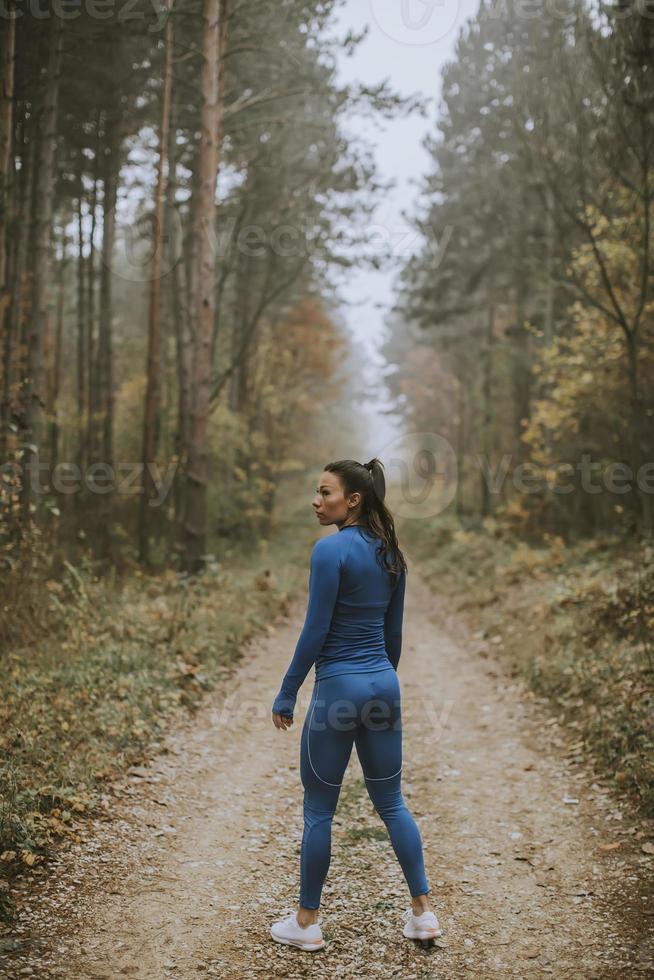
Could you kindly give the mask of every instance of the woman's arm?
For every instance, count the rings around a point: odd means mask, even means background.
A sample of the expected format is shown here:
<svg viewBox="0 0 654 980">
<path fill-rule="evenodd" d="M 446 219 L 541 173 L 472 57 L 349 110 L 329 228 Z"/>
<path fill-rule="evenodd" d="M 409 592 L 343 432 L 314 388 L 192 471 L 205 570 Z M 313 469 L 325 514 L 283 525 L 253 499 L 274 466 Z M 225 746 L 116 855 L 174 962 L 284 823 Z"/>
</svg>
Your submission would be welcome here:
<svg viewBox="0 0 654 980">
<path fill-rule="evenodd" d="M 283 679 L 280 690 L 273 704 L 272 712 L 292 719 L 298 691 L 322 647 L 329 629 L 340 582 L 341 561 L 332 539 L 336 535 L 317 540 L 311 553 L 308 605 L 304 624 L 291 662 Z"/>
<path fill-rule="evenodd" d="M 397 670 L 402 648 L 403 615 L 406 583 L 406 571 L 403 569 L 392 593 L 390 601 L 385 614 L 385 621 L 384 630 L 386 651 L 393 667 Z"/>
</svg>

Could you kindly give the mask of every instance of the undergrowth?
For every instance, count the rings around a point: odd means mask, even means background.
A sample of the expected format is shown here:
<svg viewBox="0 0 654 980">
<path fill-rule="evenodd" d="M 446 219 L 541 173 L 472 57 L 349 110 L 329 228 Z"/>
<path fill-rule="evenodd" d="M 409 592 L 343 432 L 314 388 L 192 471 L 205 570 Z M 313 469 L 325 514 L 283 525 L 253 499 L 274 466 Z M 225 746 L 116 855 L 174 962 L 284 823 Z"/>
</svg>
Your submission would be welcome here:
<svg viewBox="0 0 654 980">
<path fill-rule="evenodd" d="M 561 538 L 545 534 L 540 545 L 524 543 L 491 518 L 473 531 L 464 530 L 455 518 L 442 516 L 432 521 L 405 521 L 399 537 L 433 589 L 449 596 L 474 626 L 478 652 L 484 657 L 492 646 L 514 672 L 522 676 L 570 731 L 576 756 L 588 758 L 602 774 L 612 778 L 617 794 L 627 794 L 646 816 L 654 816 L 654 549 L 648 544 L 608 536 L 566 545 Z"/>
<path fill-rule="evenodd" d="M 60 839 L 76 838 L 82 821 L 107 803 L 106 788 L 114 777 L 151 757 L 176 716 L 195 711 L 208 691 L 233 671 L 245 641 L 286 614 L 288 601 L 307 582 L 309 540 L 281 528 L 276 536 L 239 557 L 227 552 L 222 562 L 210 565 L 201 577 L 192 578 L 170 571 L 154 577 L 136 571 L 117 588 L 112 576 L 99 580 L 88 569 L 72 567 L 58 579 L 47 580 L 42 588 L 40 621 L 52 628 L 33 632 L 24 646 L 15 645 L 2 658 L 0 685 L 0 916 L 10 914 L 10 884 L 13 877 L 45 862 Z"/>
</svg>

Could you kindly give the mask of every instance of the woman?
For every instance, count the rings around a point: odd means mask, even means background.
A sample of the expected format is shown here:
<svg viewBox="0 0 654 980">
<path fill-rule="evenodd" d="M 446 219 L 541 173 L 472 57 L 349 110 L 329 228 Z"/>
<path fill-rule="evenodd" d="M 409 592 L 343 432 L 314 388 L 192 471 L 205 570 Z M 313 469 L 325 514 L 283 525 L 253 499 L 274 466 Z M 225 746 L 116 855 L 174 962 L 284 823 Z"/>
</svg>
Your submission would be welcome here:
<svg viewBox="0 0 654 980">
<path fill-rule="evenodd" d="M 376 458 L 365 464 L 346 459 L 325 466 L 313 504 L 320 525 L 337 525 L 337 533 L 318 539 L 311 554 L 308 607 L 305 622 L 290 664 L 272 708 L 273 725 L 283 732 L 292 726 L 297 693 L 312 664 L 316 664 L 315 683 L 301 735 L 300 765 L 304 794 L 304 826 L 300 865 L 300 899 L 298 911 L 272 925 L 271 934 L 274 940 L 314 952 L 325 945 L 318 917 L 322 889 L 330 864 L 332 822 L 353 743 L 356 748 L 370 798 L 386 826 L 411 894 L 412 909 L 406 909 L 403 933 L 407 938 L 430 939 L 443 933 L 426 897 L 430 890 L 425 871 L 420 832 L 401 794 L 402 742 L 400 687 L 396 672 L 401 652 L 403 611 L 407 568 L 396 538 L 392 516 L 384 504 L 385 481 L 382 463 Z"/>
</svg>

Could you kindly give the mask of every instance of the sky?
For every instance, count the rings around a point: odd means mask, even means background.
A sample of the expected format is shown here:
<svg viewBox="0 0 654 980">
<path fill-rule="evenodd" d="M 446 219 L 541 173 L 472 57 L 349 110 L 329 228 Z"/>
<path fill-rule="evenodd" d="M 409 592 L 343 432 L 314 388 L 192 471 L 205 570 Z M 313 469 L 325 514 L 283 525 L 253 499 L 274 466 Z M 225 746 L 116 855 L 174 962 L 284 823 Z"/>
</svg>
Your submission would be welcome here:
<svg viewBox="0 0 654 980">
<path fill-rule="evenodd" d="M 419 181 L 431 168 L 430 158 L 421 143 L 427 133 L 434 133 L 440 96 L 440 75 L 443 65 L 453 58 L 457 37 L 466 20 L 475 14 L 479 0 L 346 0 L 335 21 L 335 31 L 344 35 L 350 29 L 358 33 L 368 24 L 368 36 L 357 46 L 351 58 L 342 53 L 339 63 L 339 81 L 377 83 L 387 78 L 392 88 L 402 95 L 419 94 L 430 97 L 427 116 L 414 113 L 408 117 L 371 123 L 363 119 L 352 119 L 352 130 L 362 133 L 374 147 L 379 174 L 385 180 L 393 178 L 396 185 L 383 199 L 374 216 L 374 226 L 383 226 L 382 235 L 392 242 L 395 271 L 350 268 L 345 274 L 340 290 L 347 302 L 342 312 L 352 335 L 365 349 L 366 385 L 370 393 L 364 405 L 368 456 L 383 455 L 384 448 L 402 435 L 400 418 L 383 414 L 389 407 L 389 397 L 383 383 L 384 360 L 378 350 L 385 337 L 384 320 L 394 300 L 396 274 L 412 252 L 419 250 L 420 240 L 403 215 L 415 213 Z"/>
</svg>

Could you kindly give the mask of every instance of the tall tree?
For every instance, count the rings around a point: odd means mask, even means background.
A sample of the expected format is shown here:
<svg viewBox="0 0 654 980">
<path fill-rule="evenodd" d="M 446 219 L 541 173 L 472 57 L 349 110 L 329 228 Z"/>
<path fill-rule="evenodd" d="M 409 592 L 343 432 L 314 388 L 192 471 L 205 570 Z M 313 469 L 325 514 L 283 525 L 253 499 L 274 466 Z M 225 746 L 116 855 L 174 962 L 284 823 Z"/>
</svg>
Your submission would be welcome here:
<svg viewBox="0 0 654 980">
<path fill-rule="evenodd" d="M 45 406 L 45 393 L 43 363 L 43 344 L 47 318 L 51 277 L 51 231 L 55 182 L 54 177 L 55 144 L 63 37 L 63 26 L 61 18 L 52 15 L 47 23 L 46 44 L 47 53 L 41 78 L 38 132 L 36 136 L 36 154 L 37 172 L 34 187 L 31 232 L 34 266 L 32 281 L 31 312 L 27 326 L 27 352 L 26 373 L 23 379 L 24 466 L 30 468 L 30 477 L 24 479 L 23 490 L 24 520 L 29 521 L 31 509 L 36 506 L 32 483 L 43 442 L 43 410 Z"/>
<path fill-rule="evenodd" d="M 206 551 L 207 516 L 208 446 L 207 430 L 209 417 L 212 373 L 211 355 L 215 305 L 215 260 L 213 238 L 216 216 L 216 185 L 220 155 L 222 96 L 219 85 L 220 34 L 227 0 L 203 0 L 202 17 L 202 89 L 201 129 L 198 157 L 198 181 L 193 230 L 193 252 L 195 267 L 192 325 L 191 398 L 188 454 L 185 473 L 185 494 L 183 520 L 184 569 L 196 573 L 203 565 L 203 557 Z"/>
<path fill-rule="evenodd" d="M 6 8 L 7 22 L 0 33 L 0 321 L 4 318 L 5 311 L 9 303 L 10 297 L 8 282 L 7 255 L 7 222 L 9 210 L 9 196 L 10 166 L 12 158 L 14 85 L 15 61 L 15 0 L 10 0 Z"/>
<path fill-rule="evenodd" d="M 166 0 L 164 8 L 167 14 L 163 40 L 164 55 L 159 138 L 159 152 L 153 221 L 153 234 L 154 246 L 150 276 L 149 319 L 143 435 L 143 492 L 141 496 L 139 527 L 139 558 L 144 563 L 149 562 L 149 523 L 150 505 L 155 498 L 156 491 L 150 466 L 156 460 L 161 422 L 161 319 L 162 291 L 161 287 L 164 214 L 166 197 L 165 174 L 169 140 L 172 74 L 173 39 L 172 0 Z"/>
</svg>

